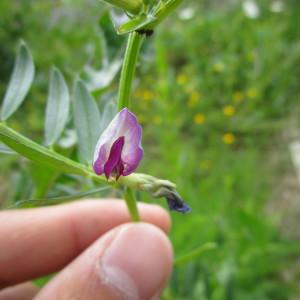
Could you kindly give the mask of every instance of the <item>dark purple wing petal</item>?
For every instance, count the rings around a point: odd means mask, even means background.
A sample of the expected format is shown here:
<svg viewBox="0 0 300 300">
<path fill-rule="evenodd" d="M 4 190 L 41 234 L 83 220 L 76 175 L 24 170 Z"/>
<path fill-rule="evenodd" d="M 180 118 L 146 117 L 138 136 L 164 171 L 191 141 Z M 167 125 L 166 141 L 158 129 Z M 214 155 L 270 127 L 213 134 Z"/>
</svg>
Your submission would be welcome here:
<svg viewBox="0 0 300 300">
<path fill-rule="evenodd" d="M 106 177 L 109 178 L 115 171 L 117 179 L 120 175 L 124 174 L 123 173 L 123 169 L 124 169 L 122 160 L 121 159 L 121 155 L 125 140 L 123 135 L 122 137 L 118 138 L 113 144 L 110 151 L 109 157 L 104 166 L 104 172 Z"/>
</svg>

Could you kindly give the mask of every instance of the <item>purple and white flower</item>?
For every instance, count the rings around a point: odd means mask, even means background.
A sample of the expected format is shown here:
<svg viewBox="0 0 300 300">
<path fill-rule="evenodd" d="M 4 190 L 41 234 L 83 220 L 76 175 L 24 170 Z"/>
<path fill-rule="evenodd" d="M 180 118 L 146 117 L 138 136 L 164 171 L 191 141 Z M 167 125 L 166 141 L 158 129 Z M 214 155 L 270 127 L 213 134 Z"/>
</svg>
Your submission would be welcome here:
<svg viewBox="0 0 300 300">
<path fill-rule="evenodd" d="M 105 174 L 107 179 L 113 176 L 117 179 L 121 176 L 126 176 L 132 173 L 138 166 L 143 156 L 143 149 L 141 145 L 142 133 L 142 128 L 138 122 L 136 116 L 126 108 L 124 108 L 117 114 L 101 135 L 97 143 L 94 154 L 93 167 L 94 170 L 97 175 Z"/>
</svg>

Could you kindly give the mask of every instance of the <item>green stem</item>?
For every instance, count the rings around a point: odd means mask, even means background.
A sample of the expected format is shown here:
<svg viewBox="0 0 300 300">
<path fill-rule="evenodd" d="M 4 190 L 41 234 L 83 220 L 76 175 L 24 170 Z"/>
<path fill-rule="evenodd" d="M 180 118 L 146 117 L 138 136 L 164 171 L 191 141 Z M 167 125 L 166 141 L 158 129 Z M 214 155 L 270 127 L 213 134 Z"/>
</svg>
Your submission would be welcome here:
<svg viewBox="0 0 300 300">
<path fill-rule="evenodd" d="M 136 222 L 140 221 L 140 218 L 138 210 L 137 205 L 136 197 L 134 192 L 131 188 L 127 187 L 125 189 L 124 196 L 127 206 L 129 212 L 131 216 L 132 221 Z"/>
<path fill-rule="evenodd" d="M 119 90 L 118 106 L 119 110 L 123 109 L 125 107 L 129 107 L 133 79 L 136 67 L 137 60 L 143 39 L 143 35 L 136 32 L 133 32 L 129 34 L 126 51 L 125 52 L 124 60 L 122 69 L 121 74 Z"/>
<path fill-rule="evenodd" d="M 129 35 L 122 68 L 119 89 L 118 109 L 120 110 L 125 107 L 129 107 L 130 100 L 131 96 L 132 84 L 136 67 L 137 60 L 140 50 L 143 39 L 142 35 L 136 32 L 129 33 Z M 124 196 L 127 206 L 129 212 L 131 216 L 132 221 L 136 222 L 140 220 L 137 206 L 135 194 L 131 188 L 127 187 L 125 189 Z"/>
</svg>

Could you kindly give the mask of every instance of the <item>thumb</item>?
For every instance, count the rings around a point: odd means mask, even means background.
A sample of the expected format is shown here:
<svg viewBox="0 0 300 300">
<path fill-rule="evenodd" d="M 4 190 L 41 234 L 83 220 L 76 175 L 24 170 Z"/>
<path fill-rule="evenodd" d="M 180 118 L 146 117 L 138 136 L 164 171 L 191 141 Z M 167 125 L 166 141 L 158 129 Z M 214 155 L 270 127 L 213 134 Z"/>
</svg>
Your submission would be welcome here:
<svg viewBox="0 0 300 300">
<path fill-rule="evenodd" d="M 159 299 L 159 295 L 165 286 L 170 275 L 172 267 L 172 249 L 169 241 L 163 232 L 155 226 L 144 223 L 135 223 L 131 224 L 124 224 L 107 233 L 99 239 L 93 244 L 75 260 L 60 273 L 34 298 L 38 300 L 55 299 L 83 299 L 88 300 L 92 299 L 115 300 L 123 299 L 136 300 L 146 300 Z"/>
</svg>

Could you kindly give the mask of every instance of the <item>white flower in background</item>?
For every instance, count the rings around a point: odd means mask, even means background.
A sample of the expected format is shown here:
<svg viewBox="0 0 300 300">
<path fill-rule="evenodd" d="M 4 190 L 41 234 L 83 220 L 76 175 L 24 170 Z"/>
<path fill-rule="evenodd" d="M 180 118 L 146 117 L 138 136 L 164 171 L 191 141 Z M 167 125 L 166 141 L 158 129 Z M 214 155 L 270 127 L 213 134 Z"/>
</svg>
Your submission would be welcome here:
<svg viewBox="0 0 300 300">
<path fill-rule="evenodd" d="M 195 10 L 191 7 L 186 7 L 188 8 L 185 8 L 181 10 L 179 10 L 179 18 L 183 20 L 188 20 L 193 18 L 195 14 Z"/>
<path fill-rule="evenodd" d="M 247 0 L 243 2 L 243 9 L 246 16 L 252 19 L 253 19 L 257 18 L 260 14 L 260 9 L 256 1 L 252 0 Z"/>
<path fill-rule="evenodd" d="M 283 11 L 284 9 L 284 3 L 281 1 L 273 1 L 270 6 L 270 10 L 275 13 L 279 13 Z"/>
</svg>

